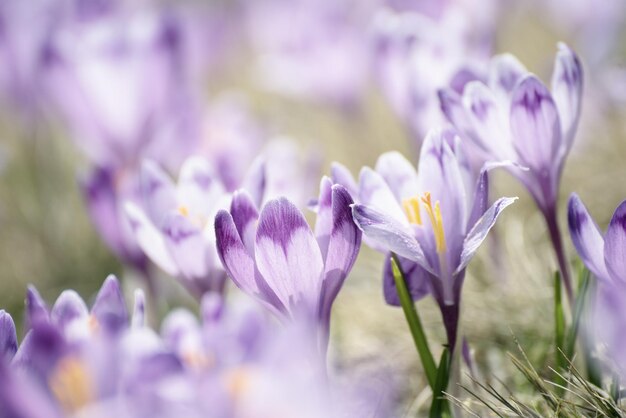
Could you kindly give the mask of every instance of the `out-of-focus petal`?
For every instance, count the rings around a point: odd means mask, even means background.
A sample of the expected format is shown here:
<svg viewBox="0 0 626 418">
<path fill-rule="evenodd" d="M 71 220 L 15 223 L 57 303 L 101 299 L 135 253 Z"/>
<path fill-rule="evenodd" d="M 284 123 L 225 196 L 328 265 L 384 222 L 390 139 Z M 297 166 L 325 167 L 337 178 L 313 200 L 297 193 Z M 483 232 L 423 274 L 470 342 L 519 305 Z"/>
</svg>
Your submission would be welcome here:
<svg viewBox="0 0 626 418">
<path fill-rule="evenodd" d="M 176 208 L 176 195 L 175 186 L 169 175 L 154 161 L 147 160 L 142 163 L 140 175 L 140 183 L 141 191 L 146 210 L 147 215 L 152 222 L 156 225 L 160 225 L 165 215 L 170 211 Z"/>
<path fill-rule="evenodd" d="M 417 177 L 417 172 L 413 165 L 401 154 L 396 151 L 392 151 L 382 154 L 378 159 L 375 168 L 376 172 L 380 174 L 394 194 L 398 202 L 414 196 L 418 188 Z"/>
<path fill-rule="evenodd" d="M 11 360 L 17 351 L 18 346 L 16 330 L 14 322 L 10 314 L 3 310 L 0 310 L 0 363 Z"/>
<path fill-rule="evenodd" d="M 364 167 L 360 172 L 359 183 L 359 194 L 358 198 L 360 203 L 376 209 L 386 214 L 391 217 L 397 222 L 408 226 L 408 222 L 405 214 L 390 188 L 381 175 L 368 167 Z"/>
<path fill-rule="evenodd" d="M 91 312 L 100 325 L 111 331 L 117 331 L 128 325 L 128 313 L 123 294 L 118 279 L 112 275 L 108 275 L 97 295 Z"/>
<path fill-rule="evenodd" d="M 577 194 L 572 194 L 568 203 L 568 224 L 571 238 L 574 245 L 585 266 L 600 280 L 609 280 L 604 258 L 604 254 L 605 242 L 601 232 Z"/>
<path fill-rule="evenodd" d="M 208 272 L 209 268 L 207 261 L 207 250 L 202 231 L 197 225 L 193 224 L 189 218 L 173 211 L 164 220 L 162 228 L 164 242 L 167 249 L 182 276 L 190 280 L 201 278 L 205 278 Z"/>
<path fill-rule="evenodd" d="M 415 302 L 430 293 L 429 273 L 414 262 L 405 258 L 399 257 L 402 270 L 405 276 L 407 287 L 412 298 Z M 383 292 L 386 303 L 393 306 L 400 306 L 400 302 L 393 274 L 391 262 L 391 256 L 389 253 L 385 259 L 383 273 Z"/>
<path fill-rule="evenodd" d="M 86 317 L 89 315 L 89 311 L 83 299 L 73 290 L 64 290 L 57 299 L 51 310 L 50 316 L 54 323 L 62 327 L 66 326 L 70 322 L 77 319 Z"/>
<path fill-rule="evenodd" d="M 331 178 L 333 184 L 342 184 L 354 198 L 358 195 L 358 186 L 356 181 L 350 171 L 343 165 L 337 162 L 333 162 L 331 165 Z"/>
<path fill-rule="evenodd" d="M 612 279 L 626 284 L 626 201 L 623 201 L 616 209 L 610 222 L 604 240 L 604 256 L 607 269 Z"/>
<path fill-rule="evenodd" d="M 464 241 L 459 265 L 454 273 L 455 275 L 460 273 L 468 264 L 486 237 L 491 228 L 494 226 L 498 217 L 506 207 L 513 203 L 517 198 L 504 197 L 497 200 L 483 215 L 472 228 L 466 237 Z"/>
<path fill-rule="evenodd" d="M 256 238 L 255 254 L 258 270 L 268 284 L 287 308 L 293 311 L 304 309 L 311 313 L 311 309 L 317 310 L 324 266 L 319 247 L 311 230 L 301 212 L 290 202 L 285 197 L 267 202 L 260 215 Z"/>
<path fill-rule="evenodd" d="M 520 61 L 512 54 L 504 53 L 493 58 L 490 64 L 488 80 L 488 84 L 494 91 L 498 99 L 502 105 L 508 106 L 510 96 L 520 79 L 529 72 Z"/>
<path fill-rule="evenodd" d="M 45 302 L 42 298 L 37 290 L 33 285 L 29 285 L 27 289 L 26 302 L 26 318 L 28 326 L 32 327 L 36 323 L 40 321 L 49 321 L 49 313 L 48 308 Z"/>
<path fill-rule="evenodd" d="M 222 185 L 209 162 L 205 159 L 201 157 L 190 157 L 185 162 L 181 168 L 179 176 L 178 186 L 176 191 L 178 204 L 190 213 L 205 217 L 209 216 L 216 203 L 220 200 L 225 191 Z"/>
<path fill-rule="evenodd" d="M 333 207 L 332 190 L 333 184 L 330 178 L 324 176 L 321 181 L 320 186 L 320 191 L 316 209 L 317 213 L 316 221 L 314 229 L 316 238 L 320 247 L 322 258 L 326 259 L 328 251 L 330 237 L 333 227 Z"/>
<path fill-rule="evenodd" d="M 570 149 L 574 139 L 574 135 L 577 127 L 581 109 L 583 85 L 583 70 L 579 59 L 575 53 L 567 45 L 560 43 L 558 52 L 555 59 L 555 64 L 552 76 L 551 85 L 552 94 L 559 113 L 563 137 L 565 141 L 565 153 Z"/>
<path fill-rule="evenodd" d="M 134 295 L 133 314 L 132 312 L 131 324 L 133 328 L 140 328 L 146 326 L 146 312 L 145 314 L 146 306 L 146 301 L 144 292 L 140 289 L 136 289 Z"/>
</svg>

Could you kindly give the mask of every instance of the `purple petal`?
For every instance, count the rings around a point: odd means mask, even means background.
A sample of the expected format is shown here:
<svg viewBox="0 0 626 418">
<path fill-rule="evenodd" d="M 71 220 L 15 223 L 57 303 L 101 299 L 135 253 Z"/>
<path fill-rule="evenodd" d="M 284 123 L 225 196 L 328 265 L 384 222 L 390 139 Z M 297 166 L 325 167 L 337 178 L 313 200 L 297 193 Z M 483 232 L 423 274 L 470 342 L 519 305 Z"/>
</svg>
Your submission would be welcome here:
<svg viewBox="0 0 626 418">
<path fill-rule="evenodd" d="M 131 228 L 139 246 L 146 255 L 165 272 L 173 276 L 179 275 L 179 270 L 174 260 L 167 249 L 162 233 L 156 228 L 152 222 L 138 206 L 132 203 L 128 202 L 124 206 L 125 212 L 130 222 Z"/>
<path fill-rule="evenodd" d="M 388 251 L 394 252 L 400 256 L 416 262 L 426 269 L 432 271 L 432 266 L 427 262 L 422 249 L 412 233 L 410 227 L 401 224 L 391 217 L 371 207 L 364 205 L 356 204 L 352 206 L 353 219 L 366 236 L 378 243 Z"/>
<path fill-rule="evenodd" d="M 415 262 L 399 257 L 402 271 L 404 272 L 408 289 L 411 296 L 414 301 L 419 300 L 430 293 L 430 284 L 428 272 L 422 268 Z M 393 274 L 391 263 L 391 256 L 389 253 L 385 259 L 383 274 L 383 292 L 386 303 L 393 306 L 400 306 L 400 302 Z"/>
<path fill-rule="evenodd" d="M 230 211 L 238 233 L 247 249 L 250 254 L 254 254 L 254 244 L 256 224 L 259 215 L 256 206 L 247 191 L 243 190 L 239 190 L 234 193 L 231 203 Z"/>
<path fill-rule="evenodd" d="M 51 310 L 51 314 L 50 315 L 53 322 L 63 328 L 72 321 L 77 319 L 86 317 L 89 315 L 89 311 L 83 299 L 74 290 L 66 290 L 61 293 Z"/>
<path fill-rule="evenodd" d="M 128 325 L 128 312 L 120 286 L 119 282 L 115 276 L 111 275 L 107 277 L 97 295 L 93 306 L 91 312 L 101 326 L 110 331 L 115 332 Z"/>
<path fill-rule="evenodd" d="M 265 157 L 261 156 L 254 160 L 241 184 L 241 188 L 247 190 L 250 194 L 250 196 L 256 207 L 260 206 L 264 200 L 266 193 L 267 185 L 266 164 Z"/>
<path fill-rule="evenodd" d="M 438 96 L 442 113 L 443 113 L 448 121 L 460 132 L 464 134 L 473 141 L 477 140 L 472 123 L 467 112 L 467 110 L 463 104 L 462 97 L 452 89 L 446 88 L 438 90 Z M 481 148 L 485 147 L 481 144 L 480 144 Z"/>
<path fill-rule="evenodd" d="M 358 186 L 353 176 L 349 170 L 343 165 L 337 162 L 333 162 L 331 165 L 331 178 L 333 184 L 340 184 L 344 186 L 352 196 L 358 196 Z"/>
<path fill-rule="evenodd" d="M 587 209 L 577 194 L 571 194 L 568 204 L 568 224 L 571 238 L 574 245 L 585 266 L 600 280 L 609 280 L 609 277 L 604 259 L 604 254 L 605 242 L 601 232 L 595 222 L 589 214 Z"/>
<path fill-rule="evenodd" d="M 290 202 L 285 197 L 267 202 L 260 215 L 256 238 L 255 255 L 258 269 L 268 285 L 276 294 L 283 304 L 291 310 L 298 310 L 303 309 L 307 312 L 317 312 L 319 302 L 322 274 L 324 268 L 320 249 L 310 228 L 301 212 Z"/>
<path fill-rule="evenodd" d="M 181 167 L 177 190 L 177 198 L 178 204 L 185 208 L 192 214 L 208 217 L 211 213 L 216 205 L 225 193 L 225 189 L 217 177 L 212 167 L 207 160 L 201 157 L 189 157 Z"/>
<path fill-rule="evenodd" d="M 577 56 L 567 45 L 560 43 L 558 52 L 556 56 L 554 69 L 551 82 L 552 92 L 560 118 L 562 130 L 562 134 L 566 144 L 565 152 L 569 150 L 572 145 L 580 114 L 582 100 L 583 80 L 583 71 L 581 63 Z"/>
<path fill-rule="evenodd" d="M 0 310 L 0 363 L 3 363 L 4 361 L 11 360 L 17 351 L 18 344 L 17 343 L 17 337 L 15 325 L 11 315 L 3 310 Z"/>
<path fill-rule="evenodd" d="M 174 262 L 179 270 L 180 274 L 189 280 L 193 280 L 206 277 L 209 269 L 207 253 L 208 249 L 202 232 L 189 218 L 174 212 L 166 216 L 162 229 L 165 245 Z"/>
<path fill-rule="evenodd" d="M 455 270 L 454 275 L 458 274 L 467 266 L 492 227 L 494 226 L 498 217 L 505 208 L 514 202 L 517 198 L 504 197 L 497 200 L 484 214 L 475 224 L 470 231 L 464 241 L 463 248 L 460 259 L 460 263 Z"/>
<path fill-rule="evenodd" d="M 332 190 L 333 184 L 331 180 L 328 177 L 324 176 L 321 181 L 320 186 L 320 192 L 316 207 L 317 216 L 315 226 L 315 233 L 321 252 L 323 260 L 327 255 L 330 237 L 333 226 Z"/>
<path fill-rule="evenodd" d="M 140 183 L 144 204 L 148 218 L 156 225 L 160 225 L 165 214 L 176 208 L 176 194 L 175 187 L 171 178 L 158 164 L 152 161 L 147 160 L 142 163 L 140 177 Z"/>
<path fill-rule="evenodd" d="M 626 282 L 626 201 L 623 201 L 616 209 L 610 222 L 605 236 L 604 257 L 607 269 L 612 279 L 617 281 Z"/>
<path fill-rule="evenodd" d="M 523 65 L 516 57 L 510 54 L 502 54 L 493 58 L 490 64 L 489 77 L 489 86 L 492 88 L 503 105 L 508 105 L 508 99 L 521 78 L 529 73 Z"/>
<path fill-rule="evenodd" d="M 146 326 L 145 311 L 145 307 L 146 301 L 144 292 L 140 289 L 135 289 L 134 299 L 133 312 L 131 322 L 132 328 L 140 328 Z"/>
<path fill-rule="evenodd" d="M 397 201 L 415 196 L 418 191 L 417 176 L 417 172 L 412 164 L 401 154 L 396 151 L 392 151 L 383 154 L 378 158 L 375 169 L 378 174 L 380 174 L 392 191 Z"/>
<path fill-rule="evenodd" d="M 325 256 L 324 280 L 322 286 L 322 294 L 320 308 L 320 312 L 324 321 L 329 321 L 331 306 L 335 299 L 355 261 L 359 252 L 361 243 L 361 232 L 353 221 L 351 206 L 354 202 L 345 187 L 335 184 L 332 188 L 332 228 L 328 245 L 328 250 Z"/>
<path fill-rule="evenodd" d="M 43 321 L 49 321 L 49 312 L 46 304 L 35 287 L 30 284 L 27 289 L 26 304 L 26 320 L 29 327 L 31 327 L 38 322 Z"/>
<path fill-rule="evenodd" d="M 524 165 L 534 170 L 538 173 L 546 170 L 558 163 L 556 159 L 559 155 L 562 139 L 559 118 L 555 104 L 550 93 L 540 80 L 531 75 L 524 78 L 515 89 L 513 93 L 510 114 L 510 122 L 513 144 Z"/>
<path fill-rule="evenodd" d="M 395 221 L 408 226 L 408 222 L 405 214 L 398 201 L 382 176 L 368 167 L 364 167 L 360 172 L 359 185 L 359 201 L 363 204 L 376 209 L 395 219 Z"/>
</svg>

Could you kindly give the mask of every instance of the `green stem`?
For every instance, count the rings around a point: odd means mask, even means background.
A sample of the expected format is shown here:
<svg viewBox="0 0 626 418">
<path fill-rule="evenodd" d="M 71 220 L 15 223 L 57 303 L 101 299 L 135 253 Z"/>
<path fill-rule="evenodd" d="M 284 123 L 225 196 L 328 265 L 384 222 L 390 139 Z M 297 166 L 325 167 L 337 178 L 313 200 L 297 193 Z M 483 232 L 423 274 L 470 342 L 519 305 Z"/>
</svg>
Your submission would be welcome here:
<svg viewBox="0 0 626 418">
<path fill-rule="evenodd" d="M 401 268 L 401 264 L 397 256 L 393 252 L 391 261 L 394 280 L 401 304 L 419 356 L 423 366 L 429 385 L 433 390 L 436 386 L 437 372 L 437 367 L 427 342 L 427 338 L 424 332 L 423 327 L 412 298 L 407 287 L 405 275 Z"/>
</svg>

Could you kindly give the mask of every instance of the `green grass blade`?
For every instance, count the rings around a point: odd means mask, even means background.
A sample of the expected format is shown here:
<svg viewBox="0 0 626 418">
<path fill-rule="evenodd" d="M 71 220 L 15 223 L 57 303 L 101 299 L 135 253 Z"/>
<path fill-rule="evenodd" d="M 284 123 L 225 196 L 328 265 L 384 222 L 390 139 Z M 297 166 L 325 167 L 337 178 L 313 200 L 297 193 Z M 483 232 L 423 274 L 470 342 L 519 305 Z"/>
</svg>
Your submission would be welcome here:
<svg viewBox="0 0 626 418">
<path fill-rule="evenodd" d="M 445 398 L 444 393 L 448 385 L 450 369 L 450 352 L 448 348 L 444 347 L 437 372 L 435 387 L 433 389 L 433 398 L 430 411 L 429 418 L 439 418 L 445 416 L 450 416 L 449 404 L 447 399 Z"/>
</svg>

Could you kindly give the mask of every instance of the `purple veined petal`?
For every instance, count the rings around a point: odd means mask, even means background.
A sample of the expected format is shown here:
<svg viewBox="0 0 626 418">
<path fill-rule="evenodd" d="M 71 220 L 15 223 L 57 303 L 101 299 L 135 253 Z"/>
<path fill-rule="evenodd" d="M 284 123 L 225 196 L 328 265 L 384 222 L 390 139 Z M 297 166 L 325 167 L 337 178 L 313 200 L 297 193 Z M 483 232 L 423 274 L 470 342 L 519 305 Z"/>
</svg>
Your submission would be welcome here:
<svg viewBox="0 0 626 418">
<path fill-rule="evenodd" d="M 331 307 L 358 255 L 360 248 L 362 234 L 354 222 L 352 215 L 352 207 L 353 201 L 346 188 L 341 185 L 332 185 L 332 227 L 327 252 L 324 256 L 324 276 L 320 306 L 320 312 L 324 324 L 329 321 Z"/>
<path fill-rule="evenodd" d="M 517 197 L 504 197 L 497 200 L 483 215 L 475 224 L 465 238 L 459 264 L 453 274 L 456 275 L 460 273 L 467 266 L 478 249 L 486 237 L 491 228 L 495 225 L 496 220 L 505 208 L 517 200 Z"/>
<path fill-rule="evenodd" d="M 64 290 L 57 299 L 50 312 L 51 319 L 53 323 L 63 328 L 71 322 L 77 319 L 85 318 L 89 315 L 89 311 L 83 299 L 78 294 L 78 293 L 72 290 Z"/>
<path fill-rule="evenodd" d="M 445 117 L 458 131 L 464 134 L 479 147 L 484 150 L 485 148 L 484 144 L 478 140 L 474 131 L 474 127 L 469 117 L 467 110 L 463 104 L 463 97 L 450 88 L 446 88 L 438 90 L 438 96 L 441 110 Z"/>
<path fill-rule="evenodd" d="M 28 285 L 27 289 L 26 302 L 26 320 L 29 327 L 31 327 L 36 323 L 40 321 L 49 321 L 49 311 L 47 306 L 45 302 L 40 295 L 36 288 L 32 285 Z"/>
<path fill-rule="evenodd" d="M 142 161 L 140 176 L 140 184 L 144 205 L 148 217 L 154 224 L 159 225 L 162 221 L 166 213 L 176 208 L 176 191 L 174 183 L 168 174 L 156 163 L 149 160 Z"/>
<path fill-rule="evenodd" d="M 343 165 L 337 162 L 333 162 L 330 167 L 332 183 L 335 184 L 341 184 L 347 189 L 351 196 L 356 197 L 358 194 L 358 185 L 354 177 L 348 169 Z"/>
<path fill-rule="evenodd" d="M 402 271 L 404 272 L 408 289 L 411 296 L 414 301 L 418 301 L 430 293 L 430 284 L 429 273 L 414 262 L 399 256 Z M 386 254 L 383 270 L 383 293 L 386 303 L 392 306 L 401 306 L 393 274 L 391 262 L 391 254 Z"/>
<path fill-rule="evenodd" d="M 493 93 L 486 85 L 479 81 L 473 81 L 468 84 L 465 89 L 463 99 L 463 104 L 467 111 L 467 116 L 474 129 L 474 141 L 479 143 L 480 147 L 493 159 L 497 160 L 510 159 L 515 159 L 515 153 L 511 145 L 510 134 L 510 129 L 508 123 L 508 115 L 503 112 L 503 107 L 498 103 L 497 99 Z"/>
<path fill-rule="evenodd" d="M 317 241 L 321 251 L 322 258 L 326 259 L 328 251 L 329 242 L 333 227 L 333 201 L 332 192 L 333 184 L 330 178 L 324 176 L 321 181 L 320 186 L 320 193 L 317 202 L 317 206 L 316 210 L 317 214 L 314 230 Z"/>
<path fill-rule="evenodd" d="M 14 322 L 10 314 L 3 310 L 0 310 L 0 363 L 11 360 L 17 351 L 18 346 L 16 330 Z"/>
<path fill-rule="evenodd" d="M 271 201 L 266 204 L 260 214 L 255 244 L 255 256 L 258 269 L 265 281 L 291 313 L 317 313 L 319 302 L 324 267 L 320 249 L 310 228 L 302 214 L 293 203 L 284 198 L 280 198 Z"/>
<path fill-rule="evenodd" d="M 521 78 L 528 74 L 528 70 L 524 66 L 516 57 L 511 54 L 506 53 L 494 57 L 491 61 L 489 70 L 488 81 L 488 85 L 494 92 L 501 106 L 509 107 L 510 99 L 511 95 Z"/>
<path fill-rule="evenodd" d="M 415 196 L 418 190 L 417 172 L 413 165 L 401 154 L 396 151 L 393 151 L 382 154 L 378 159 L 375 168 L 375 170 L 385 181 L 398 201 Z"/>
<path fill-rule="evenodd" d="M 114 275 L 109 275 L 105 280 L 97 295 L 93 306 L 91 312 L 94 317 L 98 322 L 99 326 L 103 327 L 109 331 L 115 332 L 128 325 L 128 312 L 118 279 Z"/>
<path fill-rule="evenodd" d="M 225 301 L 223 295 L 213 292 L 204 295 L 201 301 L 200 308 L 201 315 L 203 324 L 210 324 L 219 322 L 222 318 L 224 313 L 225 307 Z"/>
<path fill-rule="evenodd" d="M 396 221 L 408 227 L 408 221 L 406 215 L 386 182 L 381 175 L 368 167 L 364 167 L 360 172 L 359 183 L 359 194 L 358 198 L 361 203 L 384 213 L 391 217 Z"/>
<path fill-rule="evenodd" d="M 568 223 L 571 239 L 578 253 L 586 267 L 600 280 L 610 280 L 606 267 L 604 256 L 605 241 L 599 228 L 580 199 L 577 194 L 573 193 L 568 202 Z"/>
<path fill-rule="evenodd" d="M 366 205 L 355 204 L 352 207 L 353 218 L 359 228 L 363 231 L 364 235 L 377 242 L 387 250 L 395 253 L 400 256 L 416 262 L 429 271 L 433 273 L 433 268 L 428 262 L 421 247 L 415 238 L 410 226 L 401 224 L 392 217 Z"/>
<path fill-rule="evenodd" d="M 580 114 L 581 109 L 583 85 L 583 71 L 582 66 L 578 57 L 568 46 L 563 43 L 559 43 L 551 83 L 552 94 L 559 113 L 563 138 L 565 147 L 564 152 L 567 153 L 572 145 Z"/>
<path fill-rule="evenodd" d="M 515 167 L 523 172 L 528 170 L 510 161 L 501 161 L 499 162 L 488 162 L 484 164 L 479 174 L 474 190 L 472 207 L 467 225 L 470 228 L 478 221 L 487 210 L 489 206 L 489 181 L 488 174 L 492 169 L 501 168 L 508 168 Z"/>
<path fill-rule="evenodd" d="M 614 213 L 607 229 L 604 239 L 604 258 L 608 272 L 613 280 L 619 281 L 626 284 L 626 201 L 623 201 L 617 208 Z"/>
<path fill-rule="evenodd" d="M 207 160 L 201 157 L 191 157 L 186 160 L 181 168 L 179 177 L 178 186 L 176 191 L 178 204 L 193 216 L 208 217 L 212 211 L 216 203 L 224 194 L 225 190 L 214 171 L 212 167 Z"/>
<path fill-rule="evenodd" d="M 201 229 L 196 225 L 187 217 L 176 212 L 172 212 L 166 216 L 163 223 L 162 230 L 164 242 L 168 252 L 172 258 L 182 276 L 189 280 L 201 279 L 206 277 L 209 269 L 207 258 L 207 246 Z"/>
<path fill-rule="evenodd" d="M 513 145 L 524 165 L 529 167 L 536 172 L 541 172 L 559 163 L 555 159 L 559 157 L 562 138 L 559 117 L 555 103 L 550 93 L 543 83 L 532 74 L 522 79 L 513 92 L 510 111 L 510 123 Z"/>
<path fill-rule="evenodd" d="M 256 224 L 259 214 L 256 206 L 251 196 L 246 190 L 240 189 L 234 193 L 230 207 L 230 212 L 238 233 L 250 255 L 254 254 L 254 243 L 256 232 Z"/>
<path fill-rule="evenodd" d="M 179 270 L 174 260 L 167 249 L 163 236 L 141 209 L 135 204 L 127 201 L 124 206 L 125 212 L 130 222 L 131 228 L 139 246 L 148 257 L 163 270 L 174 277 L 179 275 Z"/>
<path fill-rule="evenodd" d="M 133 311 L 131 321 L 131 326 L 134 328 L 140 328 L 146 326 L 146 315 L 145 310 L 146 300 L 144 292 L 140 289 L 136 289 L 134 293 L 134 298 Z"/>
<path fill-rule="evenodd" d="M 267 186 L 266 164 L 266 160 L 264 156 L 258 156 L 252 163 L 245 177 L 242 182 L 241 187 L 249 192 L 250 196 L 256 207 L 260 207 L 265 198 Z"/>
</svg>

